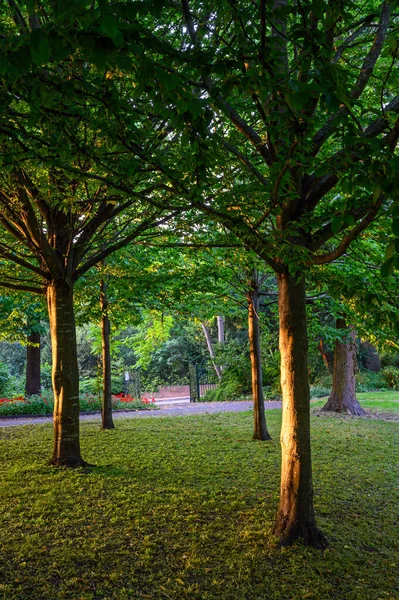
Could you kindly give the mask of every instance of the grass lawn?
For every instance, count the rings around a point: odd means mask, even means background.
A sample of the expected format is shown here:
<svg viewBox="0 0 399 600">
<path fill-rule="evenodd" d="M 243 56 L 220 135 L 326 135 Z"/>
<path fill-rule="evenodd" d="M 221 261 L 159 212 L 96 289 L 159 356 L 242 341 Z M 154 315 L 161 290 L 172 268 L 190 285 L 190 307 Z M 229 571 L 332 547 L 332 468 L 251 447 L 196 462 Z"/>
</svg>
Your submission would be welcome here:
<svg viewBox="0 0 399 600">
<path fill-rule="evenodd" d="M 279 444 L 280 410 L 267 412 L 268 425 L 274 441 L 264 443 L 251 441 L 252 417 L 249 412 L 174 418 L 117 420 L 117 430 L 102 433 L 96 424 L 82 424 L 83 456 L 96 467 L 85 470 L 55 469 L 45 464 L 50 452 L 52 433 L 50 424 L 0 429 L 1 461 L 0 473 L 1 499 L 0 599 L 49 600 L 200 599 L 263 600 L 285 599 L 399 600 L 399 423 L 371 420 L 312 417 L 315 502 L 318 523 L 330 540 L 331 546 L 325 553 L 299 545 L 279 551 L 271 532 L 278 499 L 280 451 Z"/>
<path fill-rule="evenodd" d="M 356 396 L 361 405 L 365 409 L 370 409 L 372 413 L 384 414 L 385 413 L 390 413 L 399 414 L 399 391 L 383 391 L 379 392 L 373 391 L 374 392 L 357 393 Z M 327 399 L 326 398 L 315 401 L 312 401 L 312 406 L 316 407 L 320 407 L 324 405 Z"/>
</svg>

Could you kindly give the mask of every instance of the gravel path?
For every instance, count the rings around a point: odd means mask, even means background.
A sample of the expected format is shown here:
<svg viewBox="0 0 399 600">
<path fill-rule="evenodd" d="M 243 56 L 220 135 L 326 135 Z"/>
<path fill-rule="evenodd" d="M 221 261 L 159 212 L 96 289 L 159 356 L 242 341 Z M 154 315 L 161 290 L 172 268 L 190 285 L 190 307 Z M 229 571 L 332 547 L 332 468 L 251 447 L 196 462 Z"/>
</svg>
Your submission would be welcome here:
<svg viewBox="0 0 399 600">
<path fill-rule="evenodd" d="M 215 414 L 225 412 L 237 412 L 249 410 L 253 408 L 253 403 L 250 401 L 241 401 L 239 402 L 217 402 L 174 405 L 163 405 L 158 410 L 138 411 L 120 411 L 112 413 L 115 419 L 122 418 L 145 418 L 175 416 L 183 416 L 201 414 Z M 0 427 L 5 427 L 23 425 L 30 425 L 51 422 L 53 417 L 21 417 L 9 418 L 5 417 L 0 419 Z M 81 414 L 80 421 L 100 421 L 100 413 L 94 414 Z M 265 409 L 281 408 L 281 402 L 277 401 L 269 401 L 265 403 Z"/>
</svg>

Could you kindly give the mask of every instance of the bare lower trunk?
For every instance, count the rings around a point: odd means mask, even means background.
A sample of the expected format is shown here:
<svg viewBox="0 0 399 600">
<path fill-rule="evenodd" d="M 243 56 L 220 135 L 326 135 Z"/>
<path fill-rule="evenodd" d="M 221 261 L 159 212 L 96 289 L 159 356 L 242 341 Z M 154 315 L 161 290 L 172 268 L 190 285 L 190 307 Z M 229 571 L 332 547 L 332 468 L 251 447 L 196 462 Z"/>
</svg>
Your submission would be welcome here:
<svg viewBox="0 0 399 600">
<path fill-rule="evenodd" d="M 280 500 L 274 530 L 279 539 L 280 545 L 289 545 L 300 537 L 306 545 L 322 548 L 328 545 L 323 535 L 316 527 L 313 504 L 313 496 L 310 433 L 310 399 L 308 377 L 308 344 L 307 340 L 305 282 L 304 278 L 299 281 L 287 273 L 278 273 L 280 334 L 279 341 L 281 357 L 281 383 L 283 400 L 281 437 L 282 457 Z"/>
<path fill-rule="evenodd" d="M 356 373 L 357 369 L 356 348 L 356 333 L 354 327 L 348 327 L 343 318 L 338 318 L 336 325 L 337 329 L 346 330 L 349 336 L 343 341 L 337 340 L 334 353 L 334 365 L 332 386 L 332 390 L 327 402 L 321 410 L 342 413 L 361 416 L 365 413 L 356 398 Z"/>
<path fill-rule="evenodd" d="M 212 342 L 209 331 L 207 327 L 204 323 L 201 323 L 201 324 L 205 338 L 207 343 L 208 349 L 212 362 L 214 368 L 216 373 L 219 380 L 221 379 L 221 371 L 220 367 L 216 364 L 215 359 L 215 355 Z"/>
<path fill-rule="evenodd" d="M 224 322 L 224 317 L 220 315 L 217 316 L 218 337 L 218 342 L 220 345 L 224 345 L 225 341 Z"/>
<path fill-rule="evenodd" d="M 106 292 L 106 285 L 104 281 L 101 281 L 100 288 L 101 322 L 102 344 L 102 379 L 103 383 L 102 406 L 102 429 L 114 429 L 114 425 L 112 413 L 112 400 L 111 377 L 111 364 L 110 341 L 110 321 L 108 315 L 108 300 Z"/>
<path fill-rule="evenodd" d="M 38 395 L 41 393 L 41 381 L 40 358 L 41 351 L 40 346 L 40 333 L 32 332 L 27 337 L 27 354 L 26 373 L 25 396 Z"/>
<path fill-rule="evenodd" d="M 73 307 L 73 287 L 68 285 L 64 282 L 53 282 L 48 286 L 47 293 L 48 308 L 52 349 L 52 378 L 54 393 L 54 442 L 52 464 L 73 467 L 85 465 L 80 452 L 79 427 L 79 382 L 76 341 L 76 332 Z"/>
<path fill-rule="evenodd" d="M 250 347 L 251 370 L 252 390 L 254 405 L 254 430 L 253 439 L 258 440 L 270 440 L 271 438 L 267 430 L 265 414 L 262 375 L 259 316 L 259 297 L 257 291 L 253 290 L 248 296 L 248 328 Z"/>
</svg>

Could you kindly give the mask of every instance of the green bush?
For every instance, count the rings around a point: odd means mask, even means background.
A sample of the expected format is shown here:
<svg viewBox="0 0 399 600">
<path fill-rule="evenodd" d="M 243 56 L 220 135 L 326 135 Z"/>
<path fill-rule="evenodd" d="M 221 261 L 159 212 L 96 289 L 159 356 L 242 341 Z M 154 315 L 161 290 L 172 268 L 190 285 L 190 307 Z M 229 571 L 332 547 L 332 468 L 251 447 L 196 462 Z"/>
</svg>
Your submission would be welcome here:
<svg viewBox="0 0 399 600">
<path fill-rule="evenodd" d="M 356 376 L 356 391 L 360 393 L 360 392 L 364 392 L 373 391 L 384 389 L 388 386 L 381 370 L 380 372 L 365 371 L 359 371 Z"/>
<path fill-rule="evenodd" d="M 381 374 L 382 372 L 382 376 L 388 387 L 397 390 L 399 389 L 399 369 L 393 366 L 388 366 L 384 368 L 383 368 Z"/>
<path fill-rule="evenodd" d="M 206 402 L 212 402 L 233 401 L 242 399 L 244 395 L 241 385 L 234 382 L 227 382 L 223 383 L 223 380 L 220 385 L 216 388 L 208 390 L 205 394 L 201 399 L 201 401 Z"/>
<path fill-rule="evenodd" d="M 33 395 L 26 399 L 22 396 L 0 399 L 0 416 L 22 415 L 41 415 L 39 416 L 52 415 L 54 406 L 53 394 L 47 391 L 40 395 Z M 112 403 L 113 409 L 122 410 L 143 410 L 155 407 L 151 401 L 143 398 L 143 401 L 136 400 L 130 396 L 126 396 L 121 394 L 112 397 Z M 80 397 L 80 412 L 97 412 L 101 410 L 101 402 L 99 396 L 84 393 Z"/>
<path fill-rule="evenodd" d="M 398 367 L 399 367 L 399 354 L 397 353 L 384 353 L 380 355 L 380 360 L 381 366 L 382 368 L 391 366 Z"/>
<path fill-rule="evenodd" d="M 319 398 L 329 396 L 331 392 L 331 387 L 325 387 L 318 385 L 313 385 L 311 386 L 310 387 L 310 395 L 311 399 L 315 398 Z"/>
<path fill-rule="evenodd" d="M 266 359 L 263 362 L 262 377 L 263 375 L 263 383 L 265 387 L 270 388 L 270 392 L 268 393 L 268 397 L 281 397 L 280 370 L 280 351 L 268 352 Z"/>
<path fill-rule="evenodd" d="M 9 381 L 11 376 L 10 373 L 8 366 L 4 363 L 0 361 L 0 396 L 2 396 L 6 393 L 7 387 Z"/>
<path fill-rule="evenodd" d="M 41 365 L 41 386 L 46 390 L 51 390 L 52 386 L 52 365 L 46 362 L 45 363 Z"/>
</svg>

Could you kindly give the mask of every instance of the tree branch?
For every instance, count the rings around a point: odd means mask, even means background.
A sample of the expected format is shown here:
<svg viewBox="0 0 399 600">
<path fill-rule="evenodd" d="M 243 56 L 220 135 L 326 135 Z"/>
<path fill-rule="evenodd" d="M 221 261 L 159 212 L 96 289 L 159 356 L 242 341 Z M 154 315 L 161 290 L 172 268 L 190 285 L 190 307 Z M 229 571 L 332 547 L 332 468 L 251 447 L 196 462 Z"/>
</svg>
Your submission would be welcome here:
<svg viewBox="0 0 399 600">
<path fill-rule="evenodd" d="M 314 255 L 312 259 L 306 264 L 311 265 L 320 265 L 329 263 L 343 255 L 351 243 L 361 232 L 365 230 L 376 217 L 383 201 L 383 196 L 381 193 L 377 200 L 372 206 L 367 214 L 343 239 L 336 249 L 328 253 L 321 255 Z"/>
</svg>

